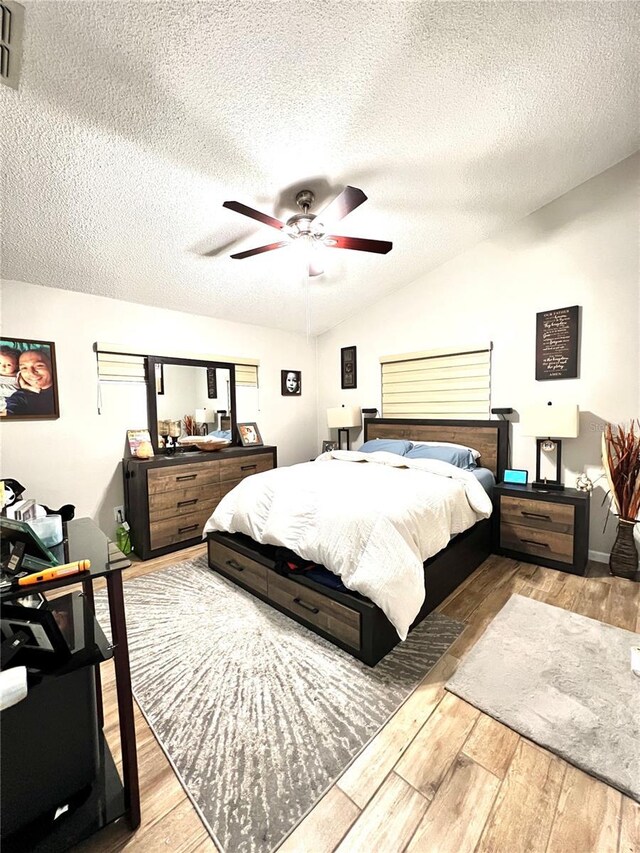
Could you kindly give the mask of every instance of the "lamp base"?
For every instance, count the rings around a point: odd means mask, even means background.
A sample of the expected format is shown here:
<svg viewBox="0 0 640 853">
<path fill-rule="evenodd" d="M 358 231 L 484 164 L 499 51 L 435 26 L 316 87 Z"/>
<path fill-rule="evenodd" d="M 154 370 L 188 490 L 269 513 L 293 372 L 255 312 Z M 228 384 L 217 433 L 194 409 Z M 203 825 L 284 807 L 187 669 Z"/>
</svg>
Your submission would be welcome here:
<svg viewBox="0 0 640 853">
<path fill-rule="evenodd" d="M 535 481 L 531 483 L 532 489 L 544 491 L 561 491 L 565 489 L 564 484 L 556 481 Z"/>
<path fill-rule="evenodd" d="M 350 439 L 349 432 L 348 428 L 338 428 L 338 443 L 339 449 L 343 449 L 342 446 L 343 440 L 342 435 L 344 434 L 346 437 L 346 450 L 350 450 Z"/>
</svg>

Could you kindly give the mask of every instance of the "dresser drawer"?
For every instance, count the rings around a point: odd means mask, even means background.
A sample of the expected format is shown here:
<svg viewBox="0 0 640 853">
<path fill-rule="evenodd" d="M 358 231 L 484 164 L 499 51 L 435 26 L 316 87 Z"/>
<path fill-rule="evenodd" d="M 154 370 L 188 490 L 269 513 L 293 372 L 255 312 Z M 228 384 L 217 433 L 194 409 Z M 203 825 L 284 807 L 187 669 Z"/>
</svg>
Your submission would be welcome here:
<svg viewBox="0 0 640 853">
<path fill-rule="evenodd" d="M 220 500 L 223 497 L 242 481 L 239 479 L 233 480 L 222 481 L 219 486 L 220 492 Z"/>
<path fill-rule="evenodd" d="M 273 465 L 273 457 L 271 453 L 252 454 L 245 456 L 241 456 L 220 460 L 220 481 L 238 480 L 242 479 L 253 474 L 263 472 L 272 469 Z"/>
<path fill-rule="evenodd" d="M 184 516 L 195 512 L 207 510 L 210 515 L 220 499 L 220 485 L 216 483 L 160 492 L 149 496 L 149 518 L 151 522 L 158 521 L 176 516 Z"/>
<path fill-rule="evenodd" d="M 254 590 L 267 596 L 267 575 L 269 571 L 265 566 L 210 538 L 208 544 L 209 563 L 215 565 L 217 570 L 222 574 L 234 580 L 242 583 Z"/>
<path fill-rule="evenodd" d="M 500 499 L 500 515 L 502 521 L 511 524 L 563 533 L 572 534 L 574 529 L 575 506 L 571 505 L 539 500 L 535 500 L 504 495 Z"/>
<path fill-rule="evenodd" d="M 360 613 L 345 606 L 306 587 L 291 581 L 271 571 L 268 576 L 268 594 L 270 599 L 275 602 L 355 649 L 360 649 Z"/>
<path fill-rule="evenodd" d="M 148 481 L 148 492 L 150 496 L 170 490 L 183 489 L 187 487 L 218 483 L 220 478 L 220 461 L 212 461 L 150 469 L 147 474 Z"/>
<path fill-rule="evenodd" d="M 205 524 L 211 513 L 211 509 L 207 508 L 184 516 L 176 516 L 163 520 L 150 522 L 150 545 L 151 549 L 161 548 L 191 539 L 200 537 Z"/>
<path fill-rule="evenodd" d="M 500 546 L 507 549 L 570 564 L 573 563 L 574 543 L 574 538 L 572 534 L 511 523 L 502 517 L 500 527 Z"/>
</svg>

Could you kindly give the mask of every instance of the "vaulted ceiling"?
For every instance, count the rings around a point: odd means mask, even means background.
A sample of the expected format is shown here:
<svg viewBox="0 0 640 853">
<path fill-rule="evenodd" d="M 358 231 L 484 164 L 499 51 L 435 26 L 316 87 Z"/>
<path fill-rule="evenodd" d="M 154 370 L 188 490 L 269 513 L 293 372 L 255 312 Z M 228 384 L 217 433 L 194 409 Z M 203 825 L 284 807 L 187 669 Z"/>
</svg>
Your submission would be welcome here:
<svg viewBox="0 0 640 853">
<path fill-rule="evenodd" d="M 623 159 L 638 149 L 638 2 L 414 2 L 206 0 L 202 2 L 27 2 L 20 91 L 0 87 L 3 169 L 2 277 L 302 332 L 309 314 L 315 334 L 328 328 Z M 282 239 L 277 231 L 221 207 L 230 198 L 286 220 L 295 211 L 295 193 L 304 187 L 314 190 L 319 210 L 349 183 L 363 189 L 370 199 L 341 222 L 336 233 L 394 241 L 393 251 L 384 256 L 339 249 L 325 249 L 325 275 L 308 282 L 291 248 L 237 261 L 228 254 Z"/>
</svg>

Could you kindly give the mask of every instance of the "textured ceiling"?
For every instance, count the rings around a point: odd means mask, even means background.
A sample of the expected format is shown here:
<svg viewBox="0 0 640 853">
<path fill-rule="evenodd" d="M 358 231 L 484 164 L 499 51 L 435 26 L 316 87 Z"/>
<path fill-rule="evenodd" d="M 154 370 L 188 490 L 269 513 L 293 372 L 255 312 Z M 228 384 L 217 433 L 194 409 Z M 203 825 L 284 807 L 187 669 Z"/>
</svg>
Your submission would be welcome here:
<svg viewBox="0 0 640 853">
<path fill-rule="evenodd" d="M 638 149 L 638 3 L 629 2 L 319 2 L 81 2 L 27 2 L 21 91 L 0 87 L 4 194 L 2 277 L 291 330 L 305 331 L 308 299 L 313 332 L 320 332 L 609 167 Z M 361 187 L 370 199 L 335 228 L 336 233 L 394 241 L 394 249 L 386 257 L 332 248 L 325 251 L 326 274 L 306 286 L 294 250 L 284 249 L 238 262 L 228 254 L 281 239 L 277 231 L 222 208 L 223 200 L 234 199 L 285 219 L 295 211 L 295 191 L 308 186 L 316 191 L 319 209 L 348 184 Z"/>
</svg>

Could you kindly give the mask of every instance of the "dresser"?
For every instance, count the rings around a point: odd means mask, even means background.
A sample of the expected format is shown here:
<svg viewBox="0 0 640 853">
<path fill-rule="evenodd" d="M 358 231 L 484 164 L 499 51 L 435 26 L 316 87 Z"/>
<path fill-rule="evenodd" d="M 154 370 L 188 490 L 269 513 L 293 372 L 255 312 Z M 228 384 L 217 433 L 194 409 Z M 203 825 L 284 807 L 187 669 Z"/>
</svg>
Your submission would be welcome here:
<svg viewBox="0 0 640 853">
<path fill-rule="evenodd" d="M 534 489 L 529 485 L 498 484 L 494 489 L 494 550 L 498 553 L 517 559 L 581 575 L 585 575 L 588 557 L 590 497 L 588 493 L 567 488 L 561 491 L 543 491 Z"/>
<path fill-rule="evenodd" d="M 131 528 L 131 539 L 134 552 L 144 560 L 200 543 L 203 526 L 222 497 L 246 477 L 272 469 L 277 466 L 277 449 L 271 446 L 253 448 L 233 447 L 214 452 L 183 453 L 174 457 L 159 456 L 149 460 L 123 459 L 124 487 L 126 516 Z"/>
</svg>

